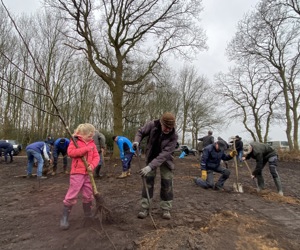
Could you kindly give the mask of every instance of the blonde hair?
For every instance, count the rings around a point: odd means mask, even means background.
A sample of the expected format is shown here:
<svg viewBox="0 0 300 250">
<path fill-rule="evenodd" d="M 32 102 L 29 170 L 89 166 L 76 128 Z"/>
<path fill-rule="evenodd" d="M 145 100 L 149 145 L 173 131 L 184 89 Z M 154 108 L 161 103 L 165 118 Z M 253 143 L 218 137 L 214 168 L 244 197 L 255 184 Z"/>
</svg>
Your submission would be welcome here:
<svg viewBox="0 0 300 250">
<path fill-rule="evenodd" d="M 74 130 L 74 134 L 72 135 L 89 135 L 93 133 L 95 133 L 95 127 L 93 125 L 88 123 L 84 123 L 84 124 L 77 125 L 79 126 Z"/>
</svg>

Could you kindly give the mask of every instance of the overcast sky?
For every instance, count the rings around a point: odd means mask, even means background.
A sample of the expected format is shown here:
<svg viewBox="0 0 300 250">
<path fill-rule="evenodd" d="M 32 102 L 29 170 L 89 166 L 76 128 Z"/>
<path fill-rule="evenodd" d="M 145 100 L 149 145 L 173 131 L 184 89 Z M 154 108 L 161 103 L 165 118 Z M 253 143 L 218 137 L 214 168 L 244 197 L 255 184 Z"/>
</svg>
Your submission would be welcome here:
<svg viewBox="0 0 300 250">
<path fill-rule="evenodd" d="M 229 64 L 225 55 L 225 49 L 228 43 L 235 34 L 238 21 L 243 18 L 244 14 L 252 10 L 259 1 L 260 0 L 203 0 L 203 5 L 204 9 L 202 15 L 202 24 L 206 32 L 208 38 L 207 43 L 209 47 L 208 51 L 199 53 L 198 59 L 195 63 L 195 67 L 199 70 L 199 74 L 207 76 L 211 82 L 213 80 L 213 75 L 221 71 L 225 73 L 227 71 Z M 40 8 L 40 0 L 2 0 L 11 11 L 19 14 L 23 12 L 33 12 Z M 235 122 L 233 124 L 221 131 L 215 131 L 214 135 L 224 137 L 222 138 L 227 139 L 233 135 L 238 135 L 245 139 L 250 139 L 250 137 L 244 130 L 242 125 Z M 272 127 L 270 137 L 273 140 L 286 140 L 286 136 L 283 128 L 277 127 Z"/>
</svg>

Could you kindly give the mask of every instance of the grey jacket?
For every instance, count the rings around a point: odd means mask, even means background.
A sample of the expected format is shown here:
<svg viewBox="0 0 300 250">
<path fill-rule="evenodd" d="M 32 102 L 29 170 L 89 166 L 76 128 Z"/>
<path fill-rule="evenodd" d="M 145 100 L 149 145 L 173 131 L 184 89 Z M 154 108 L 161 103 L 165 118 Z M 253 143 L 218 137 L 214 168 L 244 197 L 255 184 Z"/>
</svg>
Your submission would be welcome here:
<svg viewBox="0 0 300 250">
<path fill-rule="evenodd" d="M 164 134 L 161 129 L 161 125 L 159 120 L 154 120 L 147 123 L 141 128 L 136 133 L 134 141 L 139 143 L 144 139 L 142 138 L 148 137 L 145 151 L 146 157 L 146 162 L 153 170 L 160 166 L 164 163 L 171 169 L 175 168 L 172 154 L 174 151 L 177 143 L 178 137 L 174 127 L 169 134 Z"/>
<path fill-rule="evenodd" d="M 106 146 L 106 139 L 104 135 L 97 130 L 96 129 L 93 139 L 96 145 L 98 151 L 100 154 L 101 148 L 105 148 Z"/>
</svg>

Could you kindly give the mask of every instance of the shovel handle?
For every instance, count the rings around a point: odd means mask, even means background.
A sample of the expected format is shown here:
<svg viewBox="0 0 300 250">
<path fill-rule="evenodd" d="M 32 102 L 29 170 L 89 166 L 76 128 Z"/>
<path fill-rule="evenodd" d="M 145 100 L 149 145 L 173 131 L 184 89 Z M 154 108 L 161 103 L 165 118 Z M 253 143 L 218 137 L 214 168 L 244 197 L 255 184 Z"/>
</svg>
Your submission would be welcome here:
<svg viewBox="0 0 300 250">
<path fill-rule="evenodd" d="M 234 156 L 234 161 L 236 172 L 236 180 L 238 184 L 238 178 L 239 180 L 238 175 L 238 166 L 236 156 Z M 236 147 L 235 143 L 236 139 L 233 139 L 233 148 L 236 152 Z"/>
<path fill-rule="evenodd" d="M 149 215 L 151 219 L 153 225 L 155 229 L 158 229 L 156 224 L 152 216 L 152 206 L 150 197 L 149 192 L 147 185 L 146 179 L 143 175 L 142 180 L 143 182 L 143 186 L 146 192 L 147 198 L 149 205 Z M 142 166 L 141 168 L 140 157 L 139 150 L 136 151 L 138 151 L 137 154 L 139 169 L 141 170 Z"/>
<path fill-rule="evenodd" d="M 250 168 L 246 160 L 244 162 L 246 166 L 248 169 L 250 176 L 253 180 L 253 181 L 255 184 L 256 188 L 258 188 L 258 185 L 256 181 L 254 181 L 256 180 L 251 177 L 252 175 L 251 169 Z"/>
</svg>

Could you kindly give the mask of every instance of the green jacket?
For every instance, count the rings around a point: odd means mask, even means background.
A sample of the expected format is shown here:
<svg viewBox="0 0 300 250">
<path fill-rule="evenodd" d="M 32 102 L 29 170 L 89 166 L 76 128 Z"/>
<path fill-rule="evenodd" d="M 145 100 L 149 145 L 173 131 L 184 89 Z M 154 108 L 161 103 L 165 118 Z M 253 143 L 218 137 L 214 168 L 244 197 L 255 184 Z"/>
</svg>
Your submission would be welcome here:
<svg viewBox="0 0 300 250">
<path fill-rule="evenodd" d="M 252 150 L 246 157 L 246 159 L 248 159 L 252 158 L 256 160 L 256 167 L 252 174 L 255 176 L 260 175 L 263 168 L 266 164 L 267 163 L 269 158 L 275 156 L 277 156 L 277 153 L 275 149 L 270 146 L 270 145 L 257 142 L 250 143 Z"/>
</svg>

